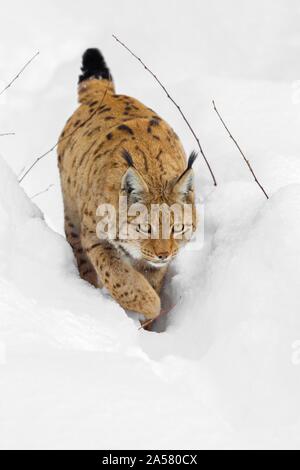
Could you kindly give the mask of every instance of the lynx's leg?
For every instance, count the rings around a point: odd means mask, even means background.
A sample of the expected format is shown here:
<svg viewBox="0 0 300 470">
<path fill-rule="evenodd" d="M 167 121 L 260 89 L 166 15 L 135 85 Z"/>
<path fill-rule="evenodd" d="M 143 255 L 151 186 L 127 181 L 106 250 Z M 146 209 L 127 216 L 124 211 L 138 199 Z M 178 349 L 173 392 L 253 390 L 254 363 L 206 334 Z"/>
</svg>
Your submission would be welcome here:
<svg viewBox="0 0 300 470">
<path fill-rule="evenodd" d="M 164 268 L 155 268 L 147 269 L 143 272 L 146 278 L 158 295 L 160 295 L 161 290 L 165 276 L 167 271 L 167 267 L 162 267 Z M 148 324 L 146 320 L 145 322 L 140 322 L 145 330 L 152 331 L 153 326 L 153 322 L 149 323 Z M 144 323 L 145 326 L 143 326 Z"/>
<path fill-rule="evenodd" d="M 154 319 L 160 314 L 160 299 L 155 291 L 143 275 L 137 271 L 128 263 L 124 260 L 116 249 L 109 244 L 104 242 L 97 242 L 91 237 L 86 237 L 82 239 L 82 244 L 99 278 L 115 300 L 124 308 L 142 314 L 148 319 Z"/>
<path fill-rule="evenodd" d="M 153 268 L 145 270 L 144 274 L 146 278 L 157 293 L 159 296 L 162 287 L 165 276 L 167 271 L 167 267 L 163 267 L 161 268 Z"/>
<path fill-rule="evenodd" d="M 80 231 L 73 222 L 69 215 L 65 214 L 65 232 L 67 240 L 71 246 L 77 263 L 78 268 L 81 278 L 82 278 L 96 287 L 98 287 L 98 282 L 97 275 L 85 251 L 82 246 L 80 238 Z"/>
</svg>

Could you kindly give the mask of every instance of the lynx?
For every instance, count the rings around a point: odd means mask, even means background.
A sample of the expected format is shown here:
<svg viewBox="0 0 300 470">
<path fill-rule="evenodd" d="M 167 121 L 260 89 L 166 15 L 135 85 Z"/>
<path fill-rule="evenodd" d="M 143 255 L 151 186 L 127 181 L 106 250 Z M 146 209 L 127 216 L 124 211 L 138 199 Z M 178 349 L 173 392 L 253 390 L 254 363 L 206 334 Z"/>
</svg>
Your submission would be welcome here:
<svg viewBox="0 0 300 470">
<path fill-rule="evenodd" d="M 58 148 L 58 161 L 64 205 L 65 229 L 66 237 L 73 250 L 81 277 L 97 287 L 105 286 L 115 300 L 125 309 L 142 314 L 145 320 L 154 319 L 159 316 L 161 309 L 160 293 L 169 264 L 188 240 L 178 236 L 188 231 L 193 232 L 196 227 L 196 218 L 192 164 L 197 154 L 193 152 L 187 160 L 180 140 L 171 127 L 157 114 L 137 100 L 125 95 L 116 94 L 112 78 L 103 57 L 98 49 L 88 49 L 84 54 L 78 88 L 79 106 L 67 122 L 60 137 Z M 161 214 L 158 220 L 158 236 L 152 237 L 152 225 L 146 222 L 135 223 L 134 218 L 128 215 L 128 220 L 140 236 L 123 239 L 118 230 L 114 239 L 99 239 L 97 228 L 100 218 L 97 211 L 99 205 L 108 204 L 115 208 L 117 217 L 121 215 L 119 205 L 120 196 L 126 200 L 129 208 L 138 202 L 149 209 L 154 205 L 192 206 L 192 221 L 178 224 L 171 213 L 169 237 L 161 236 Z"/>
</svg>

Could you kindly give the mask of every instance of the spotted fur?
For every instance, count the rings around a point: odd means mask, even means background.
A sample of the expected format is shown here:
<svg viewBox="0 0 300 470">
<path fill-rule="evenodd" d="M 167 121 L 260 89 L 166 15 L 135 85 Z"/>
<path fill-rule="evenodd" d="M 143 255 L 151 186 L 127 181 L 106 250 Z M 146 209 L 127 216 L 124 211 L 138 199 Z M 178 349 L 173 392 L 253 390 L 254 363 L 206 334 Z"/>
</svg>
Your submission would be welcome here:
<svg viewBox="0 0 300 470">
<path fill-rule="evenodd" d="M 141 186 L 142 200 L 147 206 L 164 202 L 168 204 L 180 201 L 193 203 L 194 199 L 191 168 L 195 155 L 192 155 L 188 165 L 182 145 L 171 127 L 152 110 L 135 99 L 128 96 L 116 94 L 110 73 L 100 52 L 90 48 L 84 55 L 78 91 L 80 105 L 67 122 L 60 137 L 58 148 L 58 160 L 64 204 L 66 237 L 74 252 L 81 277 L 96 286 L 105 285 L 111 294 L 124 308 L 141 313 L 148 319 L 154 318 L 160 314 L 160 300 L 159 295 L 168 264 L 159 261 L 165 258 L 171 260 L 177 253 L 182 244 L 173 238 L 141 241 L 134 240 L 105 242 L 98 239 L 96 233 L 97 216 L 95 211 L 100 203 L 111 203 L 117 208 L 120 195 L 127 194 L 129 201 L 132 196 L 129 191 L 130 181 L 138 178 Z M 180 189 L 182 185 L 188 188 L 185 193 Z"/>
</svg>

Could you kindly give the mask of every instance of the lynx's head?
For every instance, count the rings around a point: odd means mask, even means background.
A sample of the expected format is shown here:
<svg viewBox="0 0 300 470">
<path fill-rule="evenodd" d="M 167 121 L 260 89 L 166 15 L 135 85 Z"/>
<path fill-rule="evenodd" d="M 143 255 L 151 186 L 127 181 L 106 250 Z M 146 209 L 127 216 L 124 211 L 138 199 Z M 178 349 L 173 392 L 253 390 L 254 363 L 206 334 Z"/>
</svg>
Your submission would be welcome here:
<svg viewBox="0 0 300 470">
<path fill-rule="evenodd" d="M 197 156 L 195 152 L 191 153 L 186 168 L 182 173 L 168 181 L 158 179 L 151 184 L 147 183 L 143 176 L 135 167 L 130 153 L 124 149 L 123 154 L 128 166 L 122 178 L 120 192 L 118 243 L 121 249 L 137 260 L 142 260 L 157 268 L 165 266 L 176 256 L 180 248 L 188 242 L 196 228 L 196 213 L 194 199 L 194 186 L 192 166 Z"/>
</svg>

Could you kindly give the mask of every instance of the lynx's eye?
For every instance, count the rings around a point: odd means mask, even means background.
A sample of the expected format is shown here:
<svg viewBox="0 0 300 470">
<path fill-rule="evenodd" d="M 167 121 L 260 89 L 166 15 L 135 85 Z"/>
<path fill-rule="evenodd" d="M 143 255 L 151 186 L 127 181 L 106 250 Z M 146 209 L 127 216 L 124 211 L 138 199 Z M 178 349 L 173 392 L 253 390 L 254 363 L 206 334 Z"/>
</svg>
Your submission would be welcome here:
<svg viewBox="0 0 300 470">
<path fill-rule="evenodd" d="M 149 234 L 151 233 L 151 225 L 149 224 L 139 224 L 137 227 L 137 228 L 140 233 Z"/>
<path fill-rule="evenodd" d="M 174 234 L 179 234 L 184 232 L 185 228 L 186 227 L 182 224 L 175 224 L 172 229 L 172 230 Z"/>
</svg>

